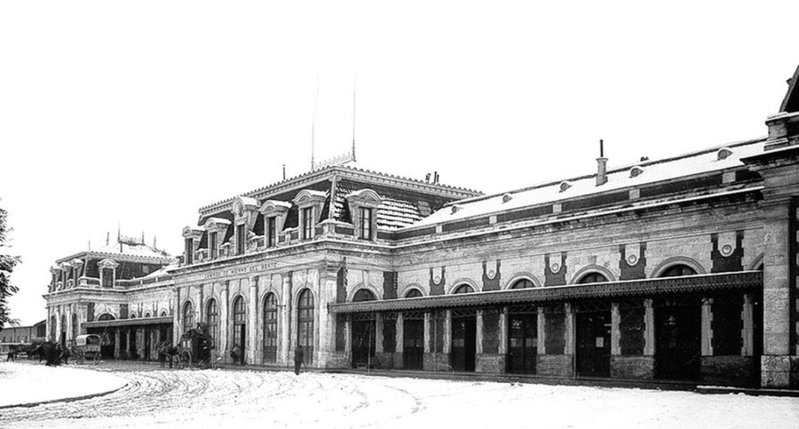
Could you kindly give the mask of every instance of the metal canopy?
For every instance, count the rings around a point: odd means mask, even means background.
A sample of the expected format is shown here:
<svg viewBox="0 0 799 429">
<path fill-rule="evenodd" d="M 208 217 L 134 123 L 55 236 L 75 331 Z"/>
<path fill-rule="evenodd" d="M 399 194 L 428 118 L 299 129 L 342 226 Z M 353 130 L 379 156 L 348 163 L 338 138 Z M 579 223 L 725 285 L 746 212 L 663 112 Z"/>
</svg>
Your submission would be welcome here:
<svg viewBox="0 0 799 429">
<path fill-rule="evenodd" d="M 750 289 L 762 287 L 762 271 L 745 271 L 739 272 L 623 281 L 520 289 L 425 297 L 349 303 L 333 303 L 328 305 L 328 310 L 333 313 L 350 313 L 449 308 L 549 302 L 582 299 L 646 296 L 675 293 L 707 292 L 740 289 Z"/>
<path fill-rule="evenodd" d="M 124 327 L 131 326 L 153 325 L 160 324 L 173 324 L 173 317 L 169 316 L 165 317 L 134 318 L 126 319 L 120 319 L 101 321 L 83 322 L 81 327 L 88 328 Z"/>
</svg>

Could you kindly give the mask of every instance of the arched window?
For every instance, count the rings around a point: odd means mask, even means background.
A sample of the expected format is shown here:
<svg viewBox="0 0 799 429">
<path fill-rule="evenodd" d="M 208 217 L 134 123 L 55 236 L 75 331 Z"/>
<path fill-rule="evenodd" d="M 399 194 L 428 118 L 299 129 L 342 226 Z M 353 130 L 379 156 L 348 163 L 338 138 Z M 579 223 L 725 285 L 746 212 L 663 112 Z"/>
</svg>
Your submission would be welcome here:
<svg viewBox="0 0 799 429">
<path fill-rule="evenodd" d="M 131 319 L 135 319 L 136 318 L 136 314 L 134 313 L 133 312 L 130 316 Z"/>
<path fill-rule="evenodd" d="M 466 284 L 465 284 L 458 286 L 453 293 L 456 294 L 461 294 L 470 293 L 474 292 L 474 289 L 470 286 Z"/>
<path fill-rule="evenodd" d="M 595 272 L 586 275 L 581 278 L 578 282 L 578 284 L 583 284 L 596 283 L 607 282 L 608 280 L 603 274 Z"/>
<path fill-rule="evenodd" d="M 210 299 L 207 304 L 206 311 L 206 322 L 208 326 L 208 332 L 211 337 L 214 344 L 218 344 L 219 319 L 218 314 L 218 307 L 217 303 L 215 299 Z"/>
<path fill-rule="evenodd" d="M 367 289 L 359 289 L 354 295 L 352 301 L 355 302 L 372 301 L 376 299 L 374 293 Z"/>
<path fill-rule="evenodd" d="M 71 338 L 74 339 L 78 336 L 78 318 L 76 313 L 72 313 L 72 321 Z"/>
<path fill-rule="evenodd" d="M 114 317 L 114 316 L 108 313 L 104 313 L 98 317 L 98 321 L 108 321 L 116 319 Z"/>
<path fill-rule="evenodd" d="M 417 289 L 411 289 L 405 294 L 405 298 L 414 298 L 421 297 L 423 296 L 421 292 Z"/>
<path fill-rule="evenodd" d="M 56 338 L 56 319 L 55 315 L 52 315 L 50 319 L 50 338 L 51 342 L 55 342 Z"/>
<path fill-rule="evenodd" d="M 299 294 L 298 307 L 298 346 L 302 347 L 305 363 L 312 362 L 314 333 L 314 299 L 310 289 L 305 289 Z"/>
<path fill-rule="evenodd" d="M 160 314 L 160 317 L 167 317 L 167 312 L 164 310 L 162 310 Z"/>
<path fill-rule="evenodd" d="M 184 304 L 183 311 L 183 328 L 184 332 L 188 332 L 190 329 L 194 328 L 194 316 L 192 302 L 188 301 Z"/>
<path fill-rule="evenodd" d="M 246 323 L 246 304 L 243 297 L 239 296 L 234 300 L 233 313 L 233 322 L 234 326 L 233 341 L 233 345 L 239 347 L 243 352 L 245 347 L 244 329 L 242 328 Z"/>
<path fill-rule="evenodd" d="M 681 264 L 675 265 L 670 267 L 661 274 L 660 277 L 675 277 L 695 275 L 698 273 L 694 269 L 686 265 Z"/>
<path fill-rule="evenodd" d="M 149 318 L 151 316 L 149 312 L 148 312 L 146 313 L 145 313 L 144 317 L 147 318 Z"/>
<path fill-rule="evenodd" d="M 263 344 L 264 352 L 263 360 L 267 363 L 273 363 L 276 361 L 277 341 L 277 301 L 274 293 L 268 293 L 264 300 L 263 313 L 263 320 L 264 326 L 263 330 L 264 334 Z"/>
<path fill-rule="evenodd" d="M 527 279 L 521 279 L 515 282 L 514 282 L 510 289 L 516 289 L 533 288 L 534 284 L 531 280 Z"/>
</svg>

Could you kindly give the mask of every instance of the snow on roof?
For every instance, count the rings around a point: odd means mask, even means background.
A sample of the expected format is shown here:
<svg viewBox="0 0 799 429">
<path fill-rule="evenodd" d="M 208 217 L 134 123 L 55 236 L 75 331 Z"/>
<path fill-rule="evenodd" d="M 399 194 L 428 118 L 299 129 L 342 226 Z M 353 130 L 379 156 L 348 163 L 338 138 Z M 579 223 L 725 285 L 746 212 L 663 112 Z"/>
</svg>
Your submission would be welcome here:
<svg viewBox="0 0 799 429">
<path fill-rule="evenodd" d="M 101 248 L 92 251 L 92 253 L 121 254 L 120 255 L 144 257 L 164 259 L 170 257 L 166 252 L 145 244 L 135 243 L 118 242 L 116 243 L 112 243 Z"/>
<path fill-rule="evenodd" d="M 762 153 L 764 149 L 764 138 L 705 150 L 664 160 L 648 161 L 611 170 L 607 175 L 608 182 L 597 187 L 595 174 L 544 184 L 509 192 L 457 201 L 458 210 L 454 210 L 448 206 L 413 224 L 412 227 L 425 226 L 536 205 L 609 191 L 638 186 L 741 166 L 743 165 L 742 158 Z M 719 156 L 724 149 L 732 151 Z M 632 172 L 633 168 L 639 171 Z"/>
</svg>

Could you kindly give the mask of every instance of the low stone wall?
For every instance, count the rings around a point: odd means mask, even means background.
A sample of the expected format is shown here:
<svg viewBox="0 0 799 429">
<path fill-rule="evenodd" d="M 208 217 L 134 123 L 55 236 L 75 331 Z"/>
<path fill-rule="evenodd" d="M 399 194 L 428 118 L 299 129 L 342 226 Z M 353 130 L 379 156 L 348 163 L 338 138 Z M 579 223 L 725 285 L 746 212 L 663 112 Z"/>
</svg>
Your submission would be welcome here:
<svg viewBox="0 0 799 429">
<path fill-rule="evenodd" d="M 476 355 L 476 360 L 475 371 L 483 373 L 494 373 L 498 374 L 505 373 L 506 365 L 506 356 L 501 354 L 492 354 L 484 353 Z"/>
<path fill-rule="evenodd" d="M 611 356 L 611 360 L 610 365 L 612 378 L 629 379 L 652 379 L 654 376 L 654 369 L 655 361 L 653 356 Z"/>
<path fill-rule="evenodd" d="M 424 353 L 423 362 L 423 370 L 428 371 L 451 371 L 452 369 L 450 363 L 450 353 Z"/>
<path fill-rule="evenodd" d="M 571 377 L 574 375 L 573 360 L 573 355 L 537 355 L 537 374 L 550 376 Z"/>
<path fill-rule="evenodd" d="M 383 369 L 395 369 L 394 353 L 390 352 L 381 352 L 377 354 L 376 352 L 374 365 L 378 368 Z"/>
<path fill-rule="evenodd" d="M 701 358 L 701 381 L 708 384 L 721 385 L 746 386 L 757 386 L 759 382 L 757 363 L 753 357 L 739 356 L 706 356 Z"/>
</svg>

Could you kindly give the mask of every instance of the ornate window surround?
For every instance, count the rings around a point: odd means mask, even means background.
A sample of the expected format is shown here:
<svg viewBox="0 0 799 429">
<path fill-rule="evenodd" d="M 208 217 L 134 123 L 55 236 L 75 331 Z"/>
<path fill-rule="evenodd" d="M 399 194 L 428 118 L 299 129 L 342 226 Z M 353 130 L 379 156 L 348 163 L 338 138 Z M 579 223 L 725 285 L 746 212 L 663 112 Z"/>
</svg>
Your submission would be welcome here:
<svg viewBox="0 0 799 429">
<path fill-rule="evenodd" d="M 233 203 L 232 210 L 234 217 L 234 228 L 233 241 L 235 244 L 234 249 L 238 251 L 240 240 L 244 240 L 243 245 L 243 254 L 247 252 L 249 240 L 249 235 L 253 228 L 257 219 L 258 209 L 258 202 L 253 198 L 240 196 L 235 199 Z M 245 225 L 244 232 L 245 237 L 238 237 L 241 224 Z"/>
<path fill-rule="evenodd" d="M 111 282 L 112 286 L 116 285 L 116 268 L 120 265 L 112 259 L 104 259 L 98 262 L 98 266 L 100 277 L 100 286 L 103 287 L 104 281 L 104 269 L 111 269 L 113 277 Z"/>
<path fill-rule="evenodd" d="M 229 225 L 231 225 L 231 221 L 222 218 L 210 217 L 205 223 L 203 227 L 209 234 L 208 244 L 209 248 L 209 258 L 216 259 L 211 257 L 215 254 L 217 259 L 221 257 L 222 240 Z M 210 234 L 216 233 L 216 249 L 211 249 L 212 242 L 211 244 Z"/>
<path fill-rule="evenodd" d="M 274 200 L 266 200 L 258 210 L 264 216 L 264 246 L 268 248 L 268 218 L 275 218 L 275 241 L 272 246 L 278 245 L 279 237 L 280 233 L 283 229 L 287 216 L 292 204 L 287 202 Z"/>
<path fill-rule="evenodd" d="M 305 240 L 309 240 L 313 238 L 315 234 L 315 227 L 321 216 L 322 208 L 327 197 L 326 192 L 305 189 L 299 192 L 295 197 L 293 201 L 299 210 L 299 226 L 300 230 L 299 239 L 303 241 L 302 230 L 305 214 L 303 209 L 311 208 L 311 212 L 312 218 L 310 223 L 311 229 L 309 237 L 304 238 Z"/>
<path fill-rule="evenodd" d="M 196 253 L 199 249 L 200 240 L 202 236 L 203 231 L 204 230 L 187 226 L 183 230 L 182 234 L 185 244 L 185 240 L 192 240 L 191 253 L 192 264 L 196 262 Z M 188 264 L 189 255 L 185 253 L 186 251 L 184 246 L 184 263 Z"/>
<path fill-rule="evenodd" d="M 356 236 L 361 239 L 372 240 L 376 237 L 377 223 L 377 211 L 382 202 L 381 196 L 371 189 L 362 189 L 348 194 L 345 198 L 349 207 L 353 223 L 356 230 Z M 361 217 L 361 209 L 372 209 L 372 214 L 369 227 L 370 237 L 360 237 L 360 231 L 363 230 L 360 217 Z"/>
</svg>

